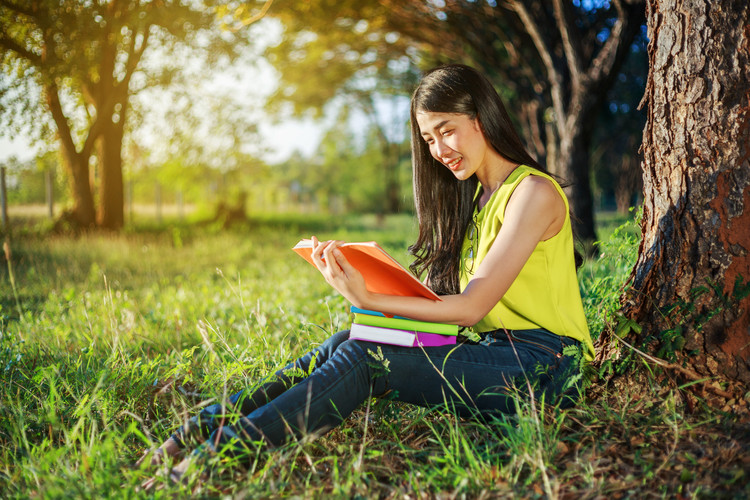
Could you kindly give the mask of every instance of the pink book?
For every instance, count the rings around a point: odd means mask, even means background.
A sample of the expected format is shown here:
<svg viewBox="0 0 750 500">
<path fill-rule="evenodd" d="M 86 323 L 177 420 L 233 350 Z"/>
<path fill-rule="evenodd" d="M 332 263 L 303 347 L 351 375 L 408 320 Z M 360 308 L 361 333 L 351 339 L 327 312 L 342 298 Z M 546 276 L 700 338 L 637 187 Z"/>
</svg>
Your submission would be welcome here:
<svg viewBox="0 0 750 500">
<path fill-rule="evenodd" d="M 414 346 L 420 345 L 424 347 L 456 344 L 457 337 L 454 335 L 445 335 L 423 332 L 417 332 Z"/>
</svg>

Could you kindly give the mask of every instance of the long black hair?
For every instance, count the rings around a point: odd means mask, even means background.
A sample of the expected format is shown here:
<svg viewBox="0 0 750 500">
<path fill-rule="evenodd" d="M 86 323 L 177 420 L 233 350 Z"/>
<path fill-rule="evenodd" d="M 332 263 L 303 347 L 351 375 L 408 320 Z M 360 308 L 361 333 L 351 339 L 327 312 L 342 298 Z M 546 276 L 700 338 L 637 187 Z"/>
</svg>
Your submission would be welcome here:
<svg viewBox="0 0 750 500">
<path fill-rule="evenodd" d="M 428 145 L 421 135 L 416 119 L 417 112 L 459 113 L 478 120 L 485 138 L 493 149 L 509 161 L 530 166 L 546 173 L 546 169 L 534 160 L 526 150 L 511 121 L 501 99 L 490 82 L 479 71 L 464 65 L 452 64 L 438 67 L 427 72 L 414 92 L 411 101 L 411 134 L 414 196 L 419 228 L 418 240 L 408 249 L 415 258 L 410 267 L 418 277 L 427 270 L 427 284 L 439 294 L 460 294 L 459 272 L 461 263 L 461 246 L 475 207 L 474 197 L 479 183 L 476 175 L 461 182 L 446 168 L 431 156 Z"/>
</svg>

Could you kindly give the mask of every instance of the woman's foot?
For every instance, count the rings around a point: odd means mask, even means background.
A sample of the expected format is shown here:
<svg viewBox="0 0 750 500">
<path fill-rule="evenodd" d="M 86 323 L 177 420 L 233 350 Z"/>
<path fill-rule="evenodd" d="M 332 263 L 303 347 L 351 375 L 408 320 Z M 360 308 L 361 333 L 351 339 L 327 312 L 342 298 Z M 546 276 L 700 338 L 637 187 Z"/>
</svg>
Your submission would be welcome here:
<svg viewBox="0 0 750 500">
<path fill-rule="evenodd" d="M 146 451 L 142 457 L 135 463 L 135 467 L 139 469 L 144 462 L 149 461 L 149 466 L 159 466 L 164 464 L 167 458 L 171 458 L 177 456 L 182 450 L 174 439 L 171 437 L 160 446 L 158 448 Z"/>
<path fill-rule="evenodd" d="M 191 458 L 187 457 L 174 467 L 168 470 L 167 477 L 170 484 L 187 484 L 187 479 L 186 472 L 191 464 Z M 159 488 L 158 484 L 162 482 L 160 475 L 160 473 L 142 482 L 138 491 L 150 491 L 156 487 Z"/>
</svg>

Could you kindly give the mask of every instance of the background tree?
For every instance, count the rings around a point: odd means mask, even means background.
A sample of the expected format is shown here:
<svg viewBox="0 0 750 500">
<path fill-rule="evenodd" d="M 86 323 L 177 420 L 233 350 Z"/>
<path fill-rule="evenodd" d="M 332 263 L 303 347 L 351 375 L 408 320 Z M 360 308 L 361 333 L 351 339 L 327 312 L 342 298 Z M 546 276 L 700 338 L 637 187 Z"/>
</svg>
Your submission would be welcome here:
<svg viewBox="0 0 750 500">
<path fill-rule="evenodd" d="M 624 312 L 630 324 L 642 325 L 640 340 L 661 356 L 677 361 L 671 367 L 694 378 L 721 376 L 740 381 L 743 394 L 750 381 L 750 150 L 750 4 L 741 0 L 679 2 L 675 0 L 649 0 L 648 16 L 650 73 L 644 102 L 648 104 L 648 116 L 644 136 L 644 204 L 639 258 L 631 276 L 631 287 L 624 297 Z"/>
<path fill-rule="evenodd" d="M 275 0 L 268 14 L 281 22 L 284 32 L 278 44 L 267 51 L 267 56 L 280 74 L 279 88 L 271 100 L 272 108 L 278 110 L 288 106 L 294 114 L 321 117 L 328 105 L 363 114 L 374 132 L 382 154 L 380 173 L 384 186 L 381 210 L 393 213 L 401 210 L 405 204 L 400 181 L 399 166 L 404 152 L 402 140 L 408 119 L 408 108 L 406 98 L 418 81 L 418 72 L 411 59 L 405 55 L 410 49 L 410 42 L 385 28 L 383 24 L 387 21 L 388 7 L 381 2 L 348 0 L 341 1 L 321 0 L 306 2 Z M 397 112 L 384 115 L 384 107 Z M 338 113 L 340 121 L 347 118 Z"/>
<path fill-rule="evenodd" d="M 234 57 L 242 39 L 220 29 L 220 19 L 229 13 L 222 2 L 182 2 L 170 0 L 143 2 L 132 0 L 87 1 L 76 0 L 25 2 L 10 0 L 0 0 L 0 56 L 3 62 L 2 92 L 4 131 L 22 124 L 36 130 L 38 136 L 46 136 L 47 113 L 52 119 L 70 184 L 73 203 L 70 221 L 81 227 L 99 226 L 114 229 L 123 226 L 122 142 L 127 127 L 132 95 L 154 84 L 168 82 L 179 70 L 180 58 L 170 59 L 167 55 L 179 46 L 206 49 L 207 56 L 216 62 L 221 56 Z M 162 49 L 158 63 L 146 66 L 142 63 L 149 47 Z M 93 186 L 98 183 L 98 214 Z M 94 176 L 91 171 L 92 164 L 96 167 Z"/>
<path fill-rule="evenodd" d="M 596 120 L 634 38 L 640 31 L 644 16 L 643 0 L 614 0 L 610 2 L 521 1 L 485 2 L 462 1 L 438 2 L 391 0 L 290 2 L 277 0 L 268 14 L 280 17 L 288 36 L 279 47 L 277 60 L 281 76 L 283 97 L 296 102 L 310 102 L 296 74 L 327 82 L 314 87 L 331 96 L 335 91 L 342 92 L 357 73 L 356 68 L 384 66 L 388 58 L 408 57 L 422 68 L 438 62 L 465 62 L 480 67 L 502 86 L 501 90 L 511 104 L 531 151 L 571 184 L 569 191 L 573 210 L 578 219 L 577 230 L 582 240 L 595 240 L 590 172 L 589 149 Z M 299 71 L 299 61 L 306 61 L 306 71 Z"/>
<path fill-rule="evenodd" d="M 648 70 L 647 38 L 645 31 L 636 36 L 630 53 L 607 96 L 605 105 L 601 107 L 592 139 L 591 156 L 591 167 L 596 208 L 606 210 L 614 207 L 620 215 L 625 215 L 633 207 L 639 205 L 642 197 L 641 160 L 640 148 L 646 117 L 645 109 L 636 109 L 636 104 L 642 99 Z"/>
</svg>

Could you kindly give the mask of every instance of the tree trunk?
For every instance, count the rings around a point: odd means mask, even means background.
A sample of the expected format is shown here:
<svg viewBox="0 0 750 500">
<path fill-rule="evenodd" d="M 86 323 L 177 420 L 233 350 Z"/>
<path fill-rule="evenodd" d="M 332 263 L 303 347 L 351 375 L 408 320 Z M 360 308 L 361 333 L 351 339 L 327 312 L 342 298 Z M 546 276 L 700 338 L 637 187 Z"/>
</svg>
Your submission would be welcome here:
<svg viewBox="0 0 750 500">
<path fill-rule="evenodd" d="M 565 188 L 574 217 L 572 221 L 575 235 L 579 240 L 592 244 L 596 239 L 592 192 L 590 184 L 590 161 L 589 144 L 590 132 L 586 131 L 582 123 L 586 119 L 586 115 L 580 110 L 573 125 L 566 127 L 560 139 L 560 149 L 558 157 L 557 170 L 561 178 L 569 185 Z"/>
<path fill-rule="evenodd" d="M 94 139 L 90 134 L 86 144 L 79 153 L 74 143 L 68 121 L 63 112 L 56 85 L 51 82 L 45 88 L 45 94 L 47 103 L 57 127 L 63 158 L 63 165 L 67 171 L 73 204 L 71 213 L 73 222 L 81 228 L 88 228 L 94 226 L 96 222 L 96 215 L 94 201 L 89 178 L 89 141 Z"/>
<path fill-rule="evenodd" d="M 546 137 L 546 132 L 543 121 L 543 114 L 541 108 L 541 101 L 537 96 L 530 100 L 519 99 L 520 103 L 518 113 L 519 118 L 521 125 L 522 137 L 525 141 L 527 150 L 541 165 L 549 165 L 547 157 L 547 150 L 545 141 Z"/>
<path fill-rule="evenodd" d="M 650 0 L 648 14 L 650 71 L 644 101 L 648 103 L 648 117 L 644 135 L 644 208 L 639 256 L 631 276 L 631 287 L 623 296 L 625 316 L 643 326 L 642 337 L 662 357 L 675 359 L 705 377 L 720 376 L 750 385 L 750 42 L 749 3 L 745 0 L 694 0 L 688 3 L 677 0 Z"/>
<path fill-rule="evenodd" d="M 71 213 L 74 222 L 81 228 L 89 228 L 94 226 L 96 222 L 96 215 L 94 201 L 90 184 L 88 158 L 74 152 L 63 151 L 64 165 L 68 171 L 69 181 L 73 202 Z"/>
<path fill-rule="evenodd" d="M 119 121 L 110 125 L 102 134 L 100 138 L 100 170 L 101 174 L 99 190 L 100 195 L 98 221 L 100 227 L 112 230 L 120 230 L 124 224 L 124 189 L 122 169 L 122 158 L 121 153 L 124 129 L 123 128 L 124 116 L 120 116 Z"/>
</svg>

